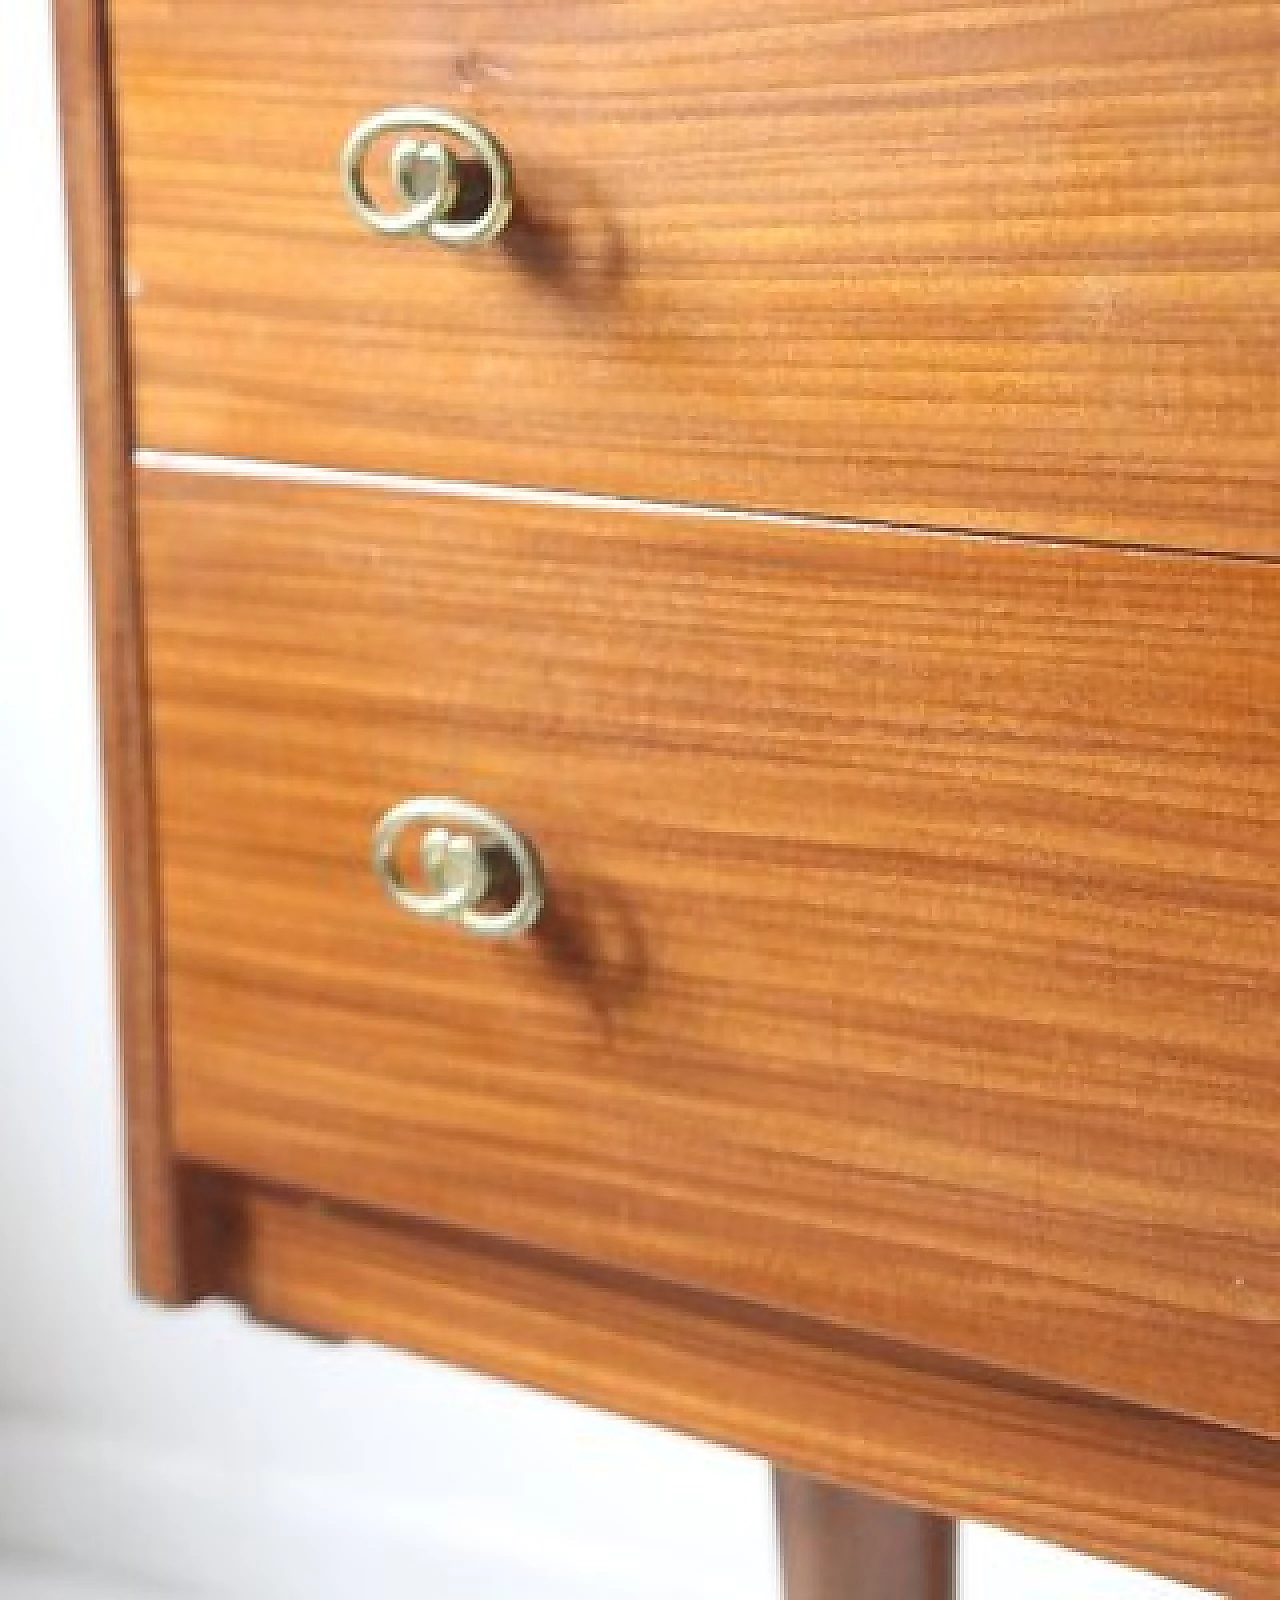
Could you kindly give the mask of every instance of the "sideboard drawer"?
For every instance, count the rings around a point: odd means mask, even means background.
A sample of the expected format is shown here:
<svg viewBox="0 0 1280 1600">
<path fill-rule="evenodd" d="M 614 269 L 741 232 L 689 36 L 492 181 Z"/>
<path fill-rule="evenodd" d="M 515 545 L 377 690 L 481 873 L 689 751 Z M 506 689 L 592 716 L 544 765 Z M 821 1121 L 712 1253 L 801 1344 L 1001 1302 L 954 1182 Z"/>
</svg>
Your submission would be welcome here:
<svg viewBox="0 0 1280 1600">
<path fill-rule="evenodd" d="M 1275 553 L 1280 513 L 1275 372 L 1280 364 L 1280 88 L 1275 7 L 1238 0 L 1157 5 L 1145 0 L 850 4 L 848 0 L 650 0 L 644 5 L 565 4 L 563 0 L 290 1 L 110 0 L 139 443 L 158 448 L 1033 534 Z M 495 245 L 468 253 L 369 232 L 346 208 L 337 167 L 345 138 L 369 114 L 409 104 L 466 113 L 504 142 L 514 168 L 515 216 Z"/>
<path fill-rule="evenodd" d="M 1260 564 L 934 537 L 838 534 L 768 522 L 629 514 L 141 473 L 139 486 L 164 896 L 174 1131 L 180 1156 L 410 1217 L 436 1219 L 1262 1431 L 1280 1426 L 1280 1079 L 1280 570 Z M 369 861 L 372 829 L 389 805 L 419 794 L 459 795 L 506 816 L 541 850 L 551 891 L 543 919 L 522 939 L 489 942 L 408 916 L 382 893 Z"/>
</svg>

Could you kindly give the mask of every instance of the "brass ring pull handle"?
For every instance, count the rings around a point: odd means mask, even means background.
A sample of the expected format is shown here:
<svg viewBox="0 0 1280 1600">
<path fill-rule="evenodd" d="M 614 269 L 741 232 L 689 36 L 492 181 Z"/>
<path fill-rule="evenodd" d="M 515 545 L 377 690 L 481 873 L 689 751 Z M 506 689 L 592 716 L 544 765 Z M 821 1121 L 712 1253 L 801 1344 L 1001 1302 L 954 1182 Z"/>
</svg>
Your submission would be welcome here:
<svg viewBox="0 0 1280 1600">
<path fill-rule="evenodd" d="M 387 109 L 368 117 L 352 131 L 342 149 L 340 168 L 344 191 L 353 211 L 368 228 L 389 236 L 422 235 L 451 248 L 467 248 L 492 240 L 503 230 L 511 214 L 513 191 L 511 165 L 503 147 L 484 127 L 446 109 L 410 106 Z M 490 192 L 482 215 L 462 220 L 452 215 L 460 190 L 459 159 L 448 140 L 455 141 L 486 167 Z M 372 199 L 364 173 L 369 153 L 379 138 L 401 133 L 390 154 L 390 173 L 396 193 L 406 202 L 404 211 L 386 212 Z"/>
<path fill-rule="evenodd" d="M 439 796 L 424 796 L 403 801 L 383 814 L 374 831 L 372 855 L 374 871 L 388 895 L 401 908 L 419 917 L 453 923 L 473 935 L 492 938 L 510 938 L 531 929 L 542 910 L 546 886 L 541 864 L 531 844 L 502 818 L 470 802 Z M 420 862 L 425 888 L 411 887 L 402 862 L 401 842 L 410 830 L 419 830 L 428 825 L 421 839 Z M 503 877 L 515 881 L 515 902 L 500 909 L 485 909 L 482 905 Z"/>
</svg>

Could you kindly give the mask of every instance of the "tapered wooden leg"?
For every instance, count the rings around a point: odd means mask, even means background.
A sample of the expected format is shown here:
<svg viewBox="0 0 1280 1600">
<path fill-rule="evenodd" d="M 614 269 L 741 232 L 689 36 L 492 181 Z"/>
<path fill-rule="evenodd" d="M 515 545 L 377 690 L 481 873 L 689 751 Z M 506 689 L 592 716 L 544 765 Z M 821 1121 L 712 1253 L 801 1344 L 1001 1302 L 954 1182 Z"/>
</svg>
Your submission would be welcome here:
<svg viewBox="0 0 1280 1600">
<path fill-rule="evenodd" d="M 773 1477 L 784 1600 L 953 1600 L 955 1589 L 955 1526 L 954 1522 L 776 1468 Z"/>
</svg>

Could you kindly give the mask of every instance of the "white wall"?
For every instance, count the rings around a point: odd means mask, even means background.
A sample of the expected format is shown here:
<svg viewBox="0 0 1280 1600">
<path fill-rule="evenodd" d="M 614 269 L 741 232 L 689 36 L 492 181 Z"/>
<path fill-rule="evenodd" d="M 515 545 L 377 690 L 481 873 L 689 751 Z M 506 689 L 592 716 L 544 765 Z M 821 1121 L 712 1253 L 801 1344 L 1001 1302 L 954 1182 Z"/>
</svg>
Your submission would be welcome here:
<svg viewBox="0 0 1280 1600">
<path fill-rule="evenodd" d="M 0 297 L 5 319 L 0 370 L 0 1286 L 0 1596 L 9 1600 L 186 1590 L 248 1600 L 430 1597 L 434 1600 L 677 1600 L 777 1600 L 766 1471 L 759 1462 L 435 1365 L 361 1347 L 329 1348 L 252 1327 L 228 1307 L 167 1314 L 136 1304 L 127 1293 L 94 704 L 46 0 L 3 0 L 0 12 Z M 1186 1591 L 980 1530 L 967 1537 L 965 1569 L 968 1599 L 1152 1600 Z"/>
</svg>

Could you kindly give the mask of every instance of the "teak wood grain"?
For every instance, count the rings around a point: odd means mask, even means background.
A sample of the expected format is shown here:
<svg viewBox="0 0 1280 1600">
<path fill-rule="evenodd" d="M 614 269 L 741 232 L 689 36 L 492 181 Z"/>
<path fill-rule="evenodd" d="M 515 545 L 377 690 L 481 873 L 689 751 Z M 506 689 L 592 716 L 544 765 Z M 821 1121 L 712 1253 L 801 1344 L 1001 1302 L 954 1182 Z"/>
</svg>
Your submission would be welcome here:
<svg viewBox="0 0 1280 1600">
<path fill-rule="evenodd" d="M 138 1280 L 157 1299 L 221 1292 L 281 1324 L 386 1341 L 681 1428 L 922 1508 L 888 1513 L 897 1526 L 945 1534 L 935 1516 L 979 1516 L 1255 1600 L 1280 1590 L 1280 1465 L 1276 1442 L 1025 1377 L 1022 1367 L 1265 1431 L 1276 1427 L 1275 744 L 1275 579 L 1248 567 L 992 548 L 915 544 L 780 531 L 340 497 L 152 483 L 147 520 L 168 809 L 156 817 L 128 453 L 132 443 L 113 166 L 116 115 L 128 124 L 133 320 L 144 442 L 1162 544 L 1275 551 L 1276 9 L 1270 5 L 785 6 L 761 21 L 739 5 L 246 7 L 119 0 L 120 99 L 113 97 L 97 0 L 55 0 L 84 410 Z M 370 811 L 405 774 L 482 785 L 553 851 L 553 914 L 530 948 L 499 959 L 423 942 L 361 898 Z M 455 92 L 514 145 L 522 207 L 505 250 L 463 265 L 362 239 L 334 206 L 330 147 L 392 80 L 402 99 Z M 692 901 L 737 920 L 720 959 L 707 960 Z M 848 1552 L 819 1516 L 795 1581 Z M 966 1360 L 836 1326 L 845 1321 L 970 1353 Z M 163 917 L 154 863 L 158 827 L 177 894 Z M 165 1029 L 176 1022 L 181 1103 L 170 1108 Z M 788 1477 L 811 1507 L 845 1494 Z M 843 940 L 852 924 L 869 937 L 864 973 Z M 478 1218 L 488 1236 L 410 1217 Z"/>
<path fill-rule="evenodd" d="M 756 1452 L 797 1471 L 819 1475 L 950 1516 L 976 1518 L 1072 1545 L 1235 1596 L 1272 1597 L 1280 1586 L 1280 1454 L 1275 1443 L 1034 1384 L 732 1303 L 433 1227 L 409 1227 L 235 1185 L 222 1215 L 221 1287 L 273 1322 L 401 1346 Z"/>
<path fill-rule="evenodd" d="M 404 1215 L 448 1221 L 1262 1432 L 1280 1427 L 1280 1077 L 1280 570 L 1266 564 L 502 505 L 142 473 L 140 497 L 169 957 L 175 1136 L 183 1156 Z M 506 815 L 543 850 L 553 898 L 533 937 L 503 948 L 415 921 L 386 902 L 369 870 L 369 833 L 383 808 L 418 793 L 460 794 Z"/>
<path fill-rule="evenodd" d="M 1255 0 L 1009 0 L 998 7 L 967 0 L 653 0 L 627 5 L 545 0 L 260 0 L 252 6 L 220 0 L 112 0 L 140 440 L 146 446 L 1044 535 L 1280 553 L 1280 6 Z M 335 164 L 347 131 L 370 112 L 400 103 L 437 104 L 479 117 L 508 144 L 516 173 L 519 213 L 502 247 L 465 256 L 368 234 L 344 209 Z"/>
<path fill-rule="evenodd" d="M 798 1473 L 775 1468 L 773 1478 L 783 1600 L 957 1600 L 955 1585 L 956 1529 L 950 1519 L 933 1516 L 906 1505 L 881 1500 Z"/>
<path fill-rule="evenodd" d="M 133 1266 L 139 1287 L 160 1301 L 180 1301 L 185 1294 L 180 1188 L 168 1132 L 163 1025 L 163 963 L 153 827 L 150 754 L 133 520 L 129 387 L 119 283 L 120 263 L 114 186 L 112 113 L 102 9 L 83 0 L 54 0 L 62 143 L 76 312 L 78 371 L 88 526 L 91 542 L 99 701 L 106 778 L 107 826 L 114 940 L 118 969 L 117 1018 L 126 1097 Z"/>
</svg>

